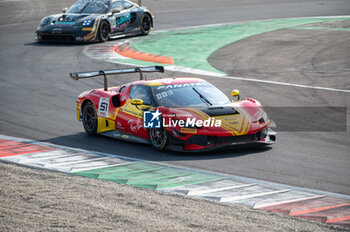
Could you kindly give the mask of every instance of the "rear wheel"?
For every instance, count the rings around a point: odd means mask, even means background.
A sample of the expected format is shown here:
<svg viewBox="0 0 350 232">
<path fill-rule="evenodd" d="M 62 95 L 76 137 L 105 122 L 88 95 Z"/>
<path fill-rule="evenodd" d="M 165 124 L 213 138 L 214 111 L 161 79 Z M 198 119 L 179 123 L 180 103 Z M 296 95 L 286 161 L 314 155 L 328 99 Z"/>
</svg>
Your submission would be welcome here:
<svg viewBox="0 0 350 232">
<path fill-rule="evenodd" d="M 107 22 L 108 21 L 102 21 L 100 24 L 98 32 L 98 37 L 100 42 L 106 42 L 109 38 L 109 34 L 110 34 L 109 30 L 109 26 Z"/>
<path fill-rule="evenodd" d="M 83 125 L 85 130 L 88 135 L 96 135 L 97 133 L 97 118 L 96 111 L 94 106 L 91 102 L 87 102 L 83 110 L 82 119 Z"/>
<path fill-rule="evenodd" d="M 166 132 L 164 128 L 162 127 L 160 128 L 153 128 L 149 129 L 149 135 L 151 143 L 154 148 L 159 151 L 165 150 L 167 146 L 168 142 L 168 137 Z"/>
<path fill-rule="evenodd" d="M 150 32 L 152 27 L 152 23 L 151 18 L 149 14 L 144 14 L 143 16 L 142 14 L 141 23 L 141 31 L 142 35 L 146 35 Z"/>
</svg>

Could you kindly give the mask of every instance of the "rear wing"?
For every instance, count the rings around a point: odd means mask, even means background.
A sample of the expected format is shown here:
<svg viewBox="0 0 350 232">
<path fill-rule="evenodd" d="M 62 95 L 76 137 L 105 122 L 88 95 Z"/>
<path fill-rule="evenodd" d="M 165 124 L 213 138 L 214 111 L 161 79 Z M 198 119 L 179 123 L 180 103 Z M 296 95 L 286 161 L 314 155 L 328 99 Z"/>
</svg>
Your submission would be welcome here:
<svg viewBox="0 0 350 232">
<path fill-rule="evenodd" d="M 132 73 L 139 73 L 140 75 L 140 80 L 144 80 L 143 76 L 143 72 L 159 72 L 164 73 L 164 67 L 162 66 L 150 66 L 148 67 L 125 68 L 121 69 L 104 70 L 96 71 L 84 72 L 70 73 L 70 77 L 74 80 L 89 78 L 100 76 L 104 76 L 104 89 L 106 92 L 108 88 L 107 83 L 107 75 L 127 74 Z"/>
</svg>

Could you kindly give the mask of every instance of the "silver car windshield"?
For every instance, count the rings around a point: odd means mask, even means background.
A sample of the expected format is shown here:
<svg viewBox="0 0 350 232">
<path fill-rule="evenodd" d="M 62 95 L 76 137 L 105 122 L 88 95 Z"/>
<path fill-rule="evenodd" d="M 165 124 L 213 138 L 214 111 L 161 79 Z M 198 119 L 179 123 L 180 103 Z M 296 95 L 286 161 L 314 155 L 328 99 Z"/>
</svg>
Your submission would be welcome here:
<svg viewBox="0 0 350 232">
<path fill-rule="evenodd" d="M 71 6 L 67 13 L 99 13 L 104 14 L 102 13 L 107 13 L 110 3 L 110 1 L 106 0 L 107 1 L 99 0 L 80 0 Z"/>
</svg>

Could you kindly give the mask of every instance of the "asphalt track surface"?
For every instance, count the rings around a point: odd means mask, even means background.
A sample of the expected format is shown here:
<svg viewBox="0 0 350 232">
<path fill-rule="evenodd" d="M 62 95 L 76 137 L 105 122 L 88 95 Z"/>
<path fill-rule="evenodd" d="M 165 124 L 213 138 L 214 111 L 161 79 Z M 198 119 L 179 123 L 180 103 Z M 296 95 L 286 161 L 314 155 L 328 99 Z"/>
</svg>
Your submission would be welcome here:
<svg viewBox="0 0 350 232">
<path fill-rule="evenodd" d="M 85 56 L 82 52 L 86 45 L 52 44 L 38 44 L 34 42 L 34 32 L 42 17 L 56 12 L 65 7 L 71 5 L 74 1 L 11 1 L 0 1 L 0 30 L 1 64 L 0 104 L 1 108 L 0 121 L 0 134 L 50 142 L 56 144 L 121 155 L 229 174 L 271 181 L 286 184 L 346 194 L 350 194 L 350 134 L 349 130 L 340 132 L 279 132 L 278 143 L 271 148 L 258 148 L 233 150 L 194 155 L 154 151 L 151 146 L 123 142 L 103 137 L 90 137 L 84 134 L 82 126 L 75 119 L 75 100 L 78 94 L 86 90 L 102 86 L 102 79 L 74 82 L 68 77 L 70 72 L 116 68 L 122 66 L 94 60 Z M 345 15 L 350 15 L 350 2 L 346 0 L 312 1 L 230 1 L 210 1 L 196 0 L 188 2 L 184 0 L 169 1 L 153 1 L 149 0 L 144 2 L 156 16 L 155 29 L 159 30 L 209 24 L 235 22 L 276 18 Z M 238 88 L 246 95 L 258 99 L 266 105 L 271 106 L 342 106 L 349 107 L 350 95 L 346 93 L 324 91 L 233 80 L 220 79 L 212 77 L 201 77 L 210 81 L 226 93 L 230 92 L 233 87 Z M 132 75 L 110 80 L 110 84 L 117 85 L 135 79 Z M 189 76 L 187 74 L 167 72 L 167 76 Z M 280 81 L 284 81 L 282 76 Z"/>
</svg>

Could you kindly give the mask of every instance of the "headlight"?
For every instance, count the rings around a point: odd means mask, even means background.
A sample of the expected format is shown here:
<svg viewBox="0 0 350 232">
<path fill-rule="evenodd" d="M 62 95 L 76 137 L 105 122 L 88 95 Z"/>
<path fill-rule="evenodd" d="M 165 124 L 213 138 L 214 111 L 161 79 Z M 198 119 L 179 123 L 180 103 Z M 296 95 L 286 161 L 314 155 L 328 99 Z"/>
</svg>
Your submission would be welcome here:
<svg viewBox="0 0 350 232">
<path fill-rule="evenodd" d="M 49 17 L 44 17 L 46 18 L 43 18 L 40 24 L 40 26 L 43 26 L 49 23 L 51 20 Z"/>
<path fill-rule="evenodd" d="M 90 26 L 93 22 L 93 20 L 89 19 L 91 20 L 84 20 L 82 24 L 83 27 L 88 26 Z"/>
<path fill-rule="evenodd" d="M 266 113 L 267 112 L 263 112 L 262 116 L 259 120 L 260 123 L 264 123 L 268 121 L 268 117 Z"/>
</svg>

